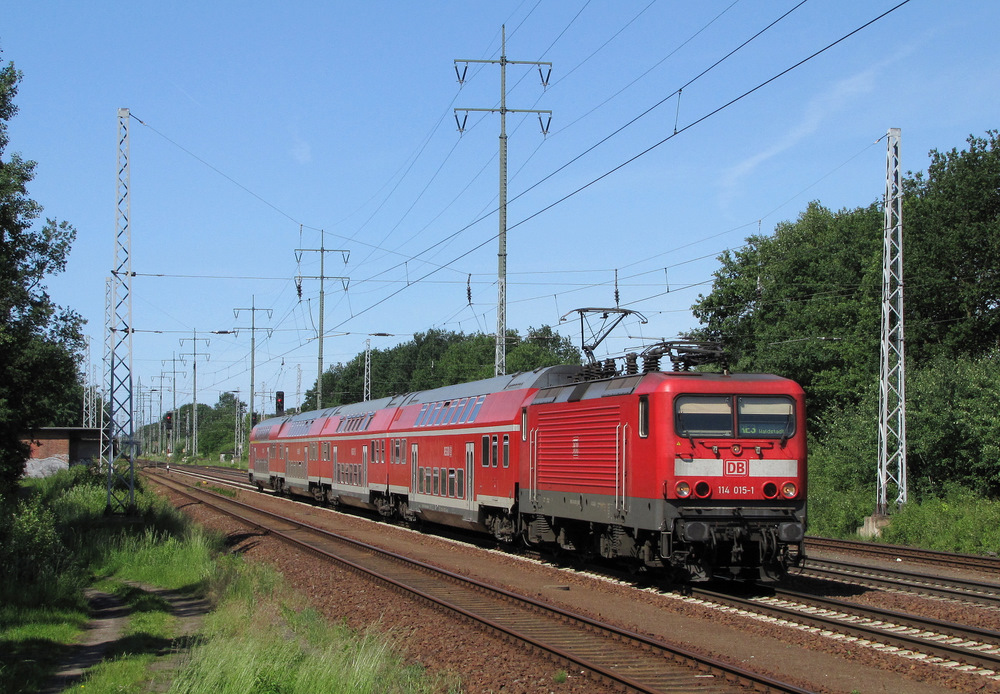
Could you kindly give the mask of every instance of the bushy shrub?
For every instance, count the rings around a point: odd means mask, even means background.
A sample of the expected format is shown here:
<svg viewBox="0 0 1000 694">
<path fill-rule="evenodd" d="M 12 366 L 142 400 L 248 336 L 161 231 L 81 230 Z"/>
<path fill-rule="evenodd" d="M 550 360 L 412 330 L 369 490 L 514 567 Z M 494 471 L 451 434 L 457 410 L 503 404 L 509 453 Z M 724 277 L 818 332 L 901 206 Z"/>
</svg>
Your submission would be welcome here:
<svg viewBox="0 0 1000 694">
<path fill-rule="evenodd" d="M 918 502 L 910 501 L 892 515 L 891 524 L 882 531 L 882 540 L 889 543 L 913 546 L 936 550 L 974 554 L 1000 553 L 1000 502 L 985 499 L 966 489 L 953 487 L 944 491 L 941 496 L 925 498 Z"/>
<path fill-rule="evenodd" d="M 812 425 L 809 443 L 808 484 L 808 530 L 810 534 L 831 537 L 845 537 L 855 534 L 865 518 L 874 512 L 877 463 L 877 421 L 875 406 L 878 394 L 868 393 L 859 406 L 833 409 Z"/>
<path fill-rule="evenodd" d="M 36 499 L 28 499 L 5 507 L 0 527 L 0 601 L 8 604 L 37 605 L 72 599 L 81 582 L 74 568 L 73 556 L 61 539 L 55 514 Z"/>
</svg>

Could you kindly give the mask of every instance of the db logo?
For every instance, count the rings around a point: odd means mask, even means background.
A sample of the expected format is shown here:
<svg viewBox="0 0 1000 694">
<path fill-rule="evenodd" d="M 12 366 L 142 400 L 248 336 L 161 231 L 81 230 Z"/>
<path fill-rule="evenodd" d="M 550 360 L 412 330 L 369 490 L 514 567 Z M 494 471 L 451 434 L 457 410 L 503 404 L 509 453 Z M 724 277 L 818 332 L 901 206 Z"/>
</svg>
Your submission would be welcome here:
<svg viewBox="0 0 1000 694">
<path fill-rule="evenodd" d="M 746 460 L 726 460 L 724 463 L 724 476 L 749 476 L 749 462 Z"/>
</svg>

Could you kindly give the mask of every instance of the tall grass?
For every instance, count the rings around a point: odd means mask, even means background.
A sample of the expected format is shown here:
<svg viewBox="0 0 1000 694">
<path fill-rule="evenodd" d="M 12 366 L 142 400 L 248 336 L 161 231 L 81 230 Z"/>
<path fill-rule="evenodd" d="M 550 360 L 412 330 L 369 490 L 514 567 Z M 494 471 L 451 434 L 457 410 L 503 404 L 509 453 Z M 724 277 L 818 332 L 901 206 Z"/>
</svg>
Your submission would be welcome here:
<svg viewBox="0 0 1000 694">
<path fill-rule="evenodd" d="M 882 540 L 888 543 L 915 546 L 934 550 L 975 554 L 1000 554 L 1000 502 L 985 499 L 968 490 L 957 488 L 944 490 L 941 496 L 923 499 L 918 502 L 910 501 L 892 515 L 891 524 L 882 531 Z"/>
<path fill-rule="evenodd" d="M 246 563 L 238 556 L 224 555 L 222 538 L 194 527 L 163 499 L 137 487 L 138 518 L 106 517 L 104 478 L 81 467 L 25 485 L 24 499 L 0 505 L 0 691 L 33 691 L 41 686 L 88 620 L 81 588 L 97 579 L 131 606 L 131 617 L 125 632 L 106 661 L 88 671 L 82 692 L 144 692 L 151 677 L 169 679 L 169 675 L 151 675 L 146 668 L 163 652 L 172 650 L 173 619 L 162 600 L 125 582 L 137 582 L 209 595 L 220 608 L 206 619 L 206 628 L 172 685 L 175 692 L 399 692 L 460 691 L 458 684 L 427 680 L 420 667 L 406 667 L 388 639 L 375 632 L 355 634 L 342 625 L 329 625 L 284 586 L 280 574 L 264 566 Z"/>
<path fill-rule="evenodd" d="M 232 560 L 222 572 L 226 585 L 214 585 L 225 597 L 210 618 L 203 633 L 203 642 L 192 651 L 190 663 L 174 680 L 170 694 L 197 694 L 211 692 L 238 694 L 248 692 L 293 694 L 314 692 L 357 693 L 429 692 L 439 690 L 419 667 L 407 667 L 393 649 L 390 639 L 376 631 L 355 633 L 343 625 L 329 625 L 313 610 L 303 606 L 301 599 L 281 589 L 278 575 L 266 568 Z"/>
<path fill-rule="evenodd" d="M 220 538 L 209 534 L 194 525 L 179 536 L 147 526 L 141 533 L 120 535 L 106 548 L 99 572 L 100 576 L 113 576 L 119 579 L 150 584 L 165 588 L 194 590 L 201 588 L 203 582 L 213 570 L 215 556 L 221 550 L 222 544 Z"/>
</svg>

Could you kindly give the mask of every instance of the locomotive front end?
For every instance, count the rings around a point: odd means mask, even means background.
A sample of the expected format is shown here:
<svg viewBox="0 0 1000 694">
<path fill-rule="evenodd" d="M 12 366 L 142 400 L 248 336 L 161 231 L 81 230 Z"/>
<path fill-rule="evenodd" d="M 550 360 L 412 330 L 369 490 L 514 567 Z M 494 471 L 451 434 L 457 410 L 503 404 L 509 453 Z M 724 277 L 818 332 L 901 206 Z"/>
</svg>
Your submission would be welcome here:
<svg viewBox="0 0 1000 694">
<path fill-rule="evenodd" d="M 720 575 L 775 580 L 800 559 L 805 529 L 806 497 L 806 452 L 803 393 L 795 383 L 778 377 L 714 375 L 705 374 L 680 383 L 677 391 L 670 394 L 671 435 L 663 472 L 663 496 L 668 508 L 661 544 L 661 557 L 694 581 Z"/>
</svg>

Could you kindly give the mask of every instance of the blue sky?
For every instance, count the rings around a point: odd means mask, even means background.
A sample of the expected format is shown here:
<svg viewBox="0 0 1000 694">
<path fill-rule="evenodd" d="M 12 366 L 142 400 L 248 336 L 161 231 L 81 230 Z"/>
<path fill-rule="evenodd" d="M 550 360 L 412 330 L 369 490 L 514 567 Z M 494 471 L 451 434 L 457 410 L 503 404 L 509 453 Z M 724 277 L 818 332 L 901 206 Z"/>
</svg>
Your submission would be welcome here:
<svg viewBox="0 0 1000 694">
<path fill-rule="evenodd" d="M 326 281 L 325 364 L 344 363 L 363 350 L 370 332 L 373 348 L 386 348 L 430 328 L 492 333 L 495 328 L 499 115 L 471 112 L 463 135 L 456 128 L 454 108 L 497 108 L 500 94 L 500 66 L 471 65 L 464 87 L 455 80 L 455 59 L 498 59 L 501 25 L 507 25 L 507 59 L 554 63 L 547 89 L 532 66 L 507 65 L 507 108 L 552 110 L 551 131 L 544 137 L 534 114 L 509 114 L 508 327 L 521 331 L 547 324 L 578 341 L 578 321 L 558 325 L 560 317 L 579 307 L 614 306 L 616 269 L 620 305 L 643 313 L 650 322 L 627 321 L 603 344 L 598 356 L 617 355 L 698 326 L 689 308 L 710 286 L 719 253 L 798 215 L 812 199 L 834 209 L 869 205 L 884 193 L 886 129 L 901 127 L 903 168 L 925 170 L 928 150 L 963 148 L 967 137 L 998 126 L 1000 2 L 915 0 L 715 114 L 710 114 L 897 5 L 893 0 L 729 0 L 680 3 L 528 0 L 483 2 L 71 2 L 6 0 L 0 27 L 1 56 L 23 72 L 9 149 L 39 163 L 29 192 L 50 217 L 71 222 L 79 232 L 66 271 L 47 283 L 54 300 L 83 314 L 98 375 L 103 342 L 105 285 L 114 252 L 118 107 L 130 108 L 134 366 L 142 385 L 170 388 L 170 358 L 194 351 L 186 337 L 250 326 L 249 305 L 272 310 L 258 315 L 256 390 L 284 390 L 290 406 L 314 383 L 317 369 L 318 280 L 303 280 L 301 302 L 292 277 L 319 275 L 319 253 L 294 254 L 300 247 L 344 249 L 326 256 L 326 274 L 350 279 Z M 198 401 L 213 404 L 222 390 L 249 390 L 250 332 L 244 329 L 199 343 Z M 179 365 L 178 402 L 191 402 L 192 356 Z M 715 63 L 794 7 L 788 16 L 713 68 Z"/>
</svg>

